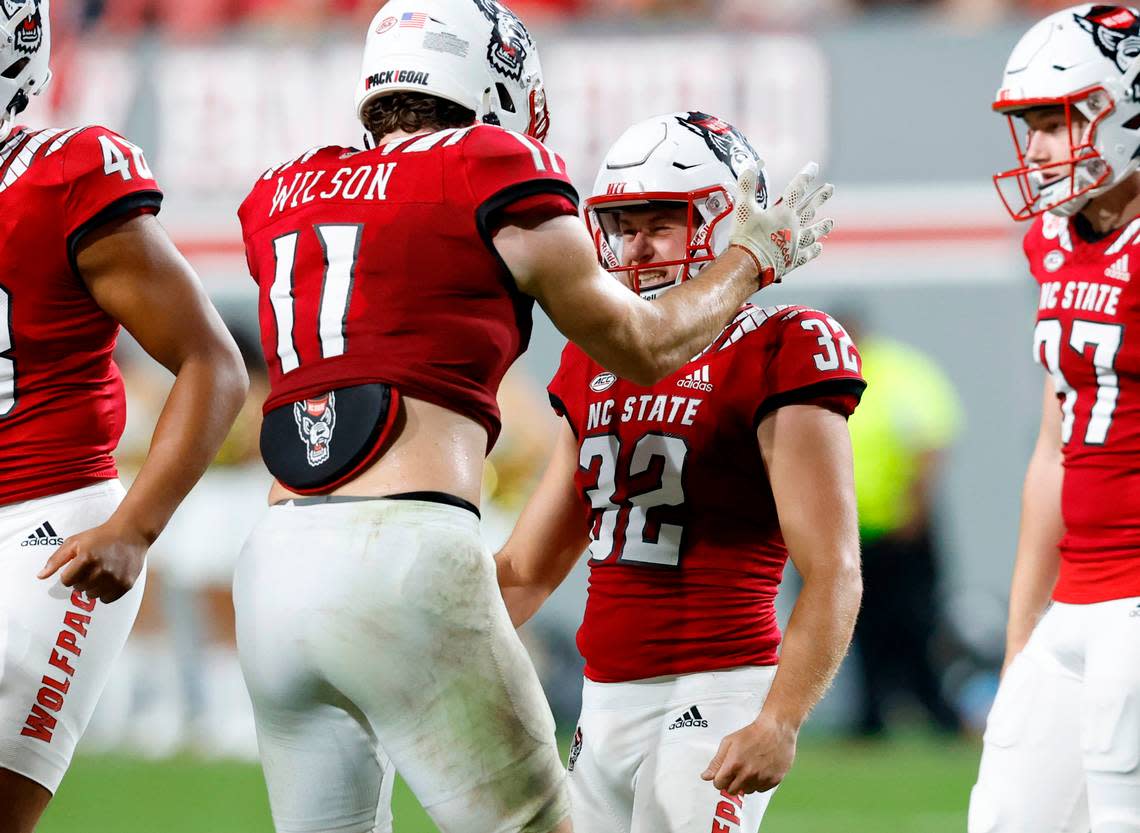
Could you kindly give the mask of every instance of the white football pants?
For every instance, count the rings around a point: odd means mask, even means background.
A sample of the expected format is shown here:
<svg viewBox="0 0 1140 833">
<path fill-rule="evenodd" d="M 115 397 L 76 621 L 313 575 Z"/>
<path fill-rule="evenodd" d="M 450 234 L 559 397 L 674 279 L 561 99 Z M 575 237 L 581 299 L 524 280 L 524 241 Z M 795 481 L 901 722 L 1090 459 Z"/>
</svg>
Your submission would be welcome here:
<svg viewBox="0 0 1140 833">
<path fill-rule="evenodd" d="M 752 722 L 761 710 L 776 671 L 775 667 L 748 667 L 620 683 L 600 683 L 584 680 L 582 712 L 568 763 L 574 833 L 756 833 L 774 790 L 738 797 L 728 796 L 700 778 L 725 736 Z"/>
<path fill-rule="evenodd" d="M 120 503 L 125 490 L 117 480 L 110 480 L 77 490 L 0 507 L 0 766 L 37 782 L 53 793 L 57 790 L 136 618 L 145 586 L 145 570 L 129 593 L 110 605 L 90 599 L 61 585 L 58 573 L 49 580 L 39 580 L 36 575 L 65 538 L 104 523 Z"/>
<path fill-rule="evenodd" d="M 978 780 L 971 794 L 968 833 L 1101 833 L 1140 833 L 1140 598 L 1130 598 L 1089 605 L 1053 604 L 1038 624 L 1026 646 L 1008 667 L 988 719 Z"/>
<path fill-rule="evenodd" d="M 564 773 L 555 744 L 554 721 L 531 662 L 510 621 L 498 588 L 493 560 L 481 544 L 478 518 L 467 509 L 426 501 L 367 499 L 306 505 L 290 502 L 269 508 L 244 547 L 235 576 L 239 653 L 254 709 L 273 818 L 279 833 L 385 833 L 392 829 L 390 798 L 395 770 L 399 771 L 443 833 L 547 833 L 569 814 Z"/>
</svg>

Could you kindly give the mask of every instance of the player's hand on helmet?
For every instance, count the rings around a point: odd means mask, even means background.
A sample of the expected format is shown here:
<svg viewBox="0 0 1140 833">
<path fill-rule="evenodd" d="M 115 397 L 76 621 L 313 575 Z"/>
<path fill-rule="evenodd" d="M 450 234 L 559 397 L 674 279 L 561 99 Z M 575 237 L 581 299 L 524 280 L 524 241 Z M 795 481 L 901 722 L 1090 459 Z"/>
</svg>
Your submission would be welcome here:
<svg viewBox="0 0 1140 833">
<path fill-rule="evenodd" d="M 769 790 L 781 783 L 791 766 L 795 755 L 798 730 L 761 712 L 756 720 L 723 739 L 715 755 L 701 776 L 703 781 L 712 781 L 716 788 L 731 795 L 738 795 Z"/>
<path fill-rule="evenodd" d="M 45 580 L 58 573 L 62 585 L 85 593 L 89 597 L 107 603 L 115 601 L 127 593 L 133 586 L 142 570 L 150 543 L 145 536 L 112 518 L 102 525 L 69 537 L 50 557 L 38 577 Z"/>
<path fill-rule="evenodd" d="M 735 225 L 729 244 L 747 251 L 757 263 L 761 287 L 782 280 L 783 276 L 817 257 L 822 251 L 821 241 L 834 228 L 834 220 L 828 217 L 815 222 L 816 211 L 834 194 L 834 186 L 828 182 L 816 188 L 815 180 L 819 172 L 817 163 L 809 162 L 791 181 L 778 201 L 768 208 L 762 208 L 756 197 L 757 166 L 749 166 L 740 174 L 736 196 Z"/>
</svg>

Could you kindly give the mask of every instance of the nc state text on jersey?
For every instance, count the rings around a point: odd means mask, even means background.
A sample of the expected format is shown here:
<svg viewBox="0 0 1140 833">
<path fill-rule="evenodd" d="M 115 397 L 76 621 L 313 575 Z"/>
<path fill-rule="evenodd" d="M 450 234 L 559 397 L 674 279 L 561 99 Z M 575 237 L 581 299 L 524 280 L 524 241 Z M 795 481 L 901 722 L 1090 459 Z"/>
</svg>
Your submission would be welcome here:
<svg viewBox="0 0 1140 833">
<path fill-rule="evenodd" d="M 645 394 L 640 396 L 628 396 L 622 404 L 619 418 L 622 423 L 634 421 L 657 422 L 668 424 L 678 423 L 688 426 L 693 425 L 699 408 L 703 400 L 681 396 Z M 610 425 L 614 418 L 615 399 L 608 399 L 603 401 L 590 403 L 587 426 L 587 432 L 597 427 Z"/>
<path fill-rule="evenodd" d="M 330 172 L 326 170 L 311 170 L 294 173 L 290 181 L 287 174 L 278 177 L 269 216 L 312 202 L 318 199 L 327 200 L 337 199 L 378 201 L 385 200 L 388 183 L 398 163 L 381 163 L 350 167 L 342 167 L 331 174 L 323 190 L 317 193 L 316 188 Z"/>
<path fill-rule="evenodd" d="M 1039 303 L 1039 310 L 1062 309 L 1071 309 L 1116 315 L 1122 287 L 1098 282 L 1076 281 L 1065 284 L 1059 282 L 1045 282 L 1041 284 Z"/>
</svg>

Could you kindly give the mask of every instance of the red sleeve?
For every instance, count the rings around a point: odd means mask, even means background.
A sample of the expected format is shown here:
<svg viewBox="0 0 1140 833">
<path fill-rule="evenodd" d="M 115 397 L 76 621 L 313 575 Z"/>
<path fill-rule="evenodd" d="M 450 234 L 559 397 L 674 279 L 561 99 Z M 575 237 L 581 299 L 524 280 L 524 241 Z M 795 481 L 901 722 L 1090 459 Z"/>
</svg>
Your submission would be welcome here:
<svg viewBox="0 0 1140 833">
<path fill-rule="evenodd" d="M 66 193 L 63 203 L 63 225 L 66 230 L 69 254 L 73 259 L 78 243 L 85 234 L 107 223 L 143 211 L 157 214 L 162 200 L 162 194 L 140 148 L 104 127 L 91 127 L 82 130 L 70 138 L 61 150 L 63 183 Z"/>
<path fill-rule="evenodd" d="M 540 209 L 549 211 L 552 207 L 559 213 L 577 213 L 578 195 L 567 174 L 565 162 L 536 139 L 494 126 L 480 125 L 469 131 L 460 146 L 479 230 L 487 240 L 498 225 L 502 224 L 502 213 L 526 200 L 539 196 L 561 197 L 562 201 L 536 203 Z"/>
<path fill-rule="evenodd" d="M 493 233 L 503 226 L 514 224 L 537 224 L 559 216 L 578 214 L 578 208 L 570 199 L 563 195 L 546 193 L 522 198 L 504 207 L 493 216 L 488 218 L 488 231 Z"/>
<path fill-rule="evenodd" d="M 861 374 L 862 361 L 857 349 L 843 327 L 834 319 L 822 312 L 800 308 L 791 310 L 777 323 L 779 327 L 776 344 L 766 370 L 765 397 L 757 410 L 755 421 L 757 425 L 767 413 L 789 404 L 815 403 L 848 416 L 855 410 L 866 384 Z"/>
</svg>

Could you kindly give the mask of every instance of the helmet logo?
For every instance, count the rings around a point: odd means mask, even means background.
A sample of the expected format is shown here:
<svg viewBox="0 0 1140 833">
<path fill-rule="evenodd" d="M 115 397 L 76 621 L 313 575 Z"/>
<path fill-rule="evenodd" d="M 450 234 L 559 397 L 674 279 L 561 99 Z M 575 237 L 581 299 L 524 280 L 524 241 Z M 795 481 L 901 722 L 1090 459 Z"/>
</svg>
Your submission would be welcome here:
<svg viewBox="0 0 1140 833">
<path fill-rule="evenodd" d="M 719 161 L 728 167 L 736 179 L 742 171 L 748 164 L 758 164 L 759 156 L 743 134 L 733 126 L 718 118 L 698 111 L 690 111 L 685 117 L 678 116 L 678 121 L 683 127 L 700 136 Z M 761 205 L 767 205 L 767 195 L 765 178 L 761 172 L 757 179 L 757 198 Z"/>
<path fill-rule="evenodd" d="M 375 30 L 376 34 L 382 34 L 396 25 L 397 19 L 393 16 L 388 16 L 381 21 Z"/>
<path fill-rule="evenodd" d="M 488 61 L 495 70 L 505 77 L 521 82 L 524 64 L 533 46 L 533 42 L 525 26 L 515 14 L 495 0 L 473 0 L 482 13 L 492 24 L 492 31 L 487 53 Z"/>
<path fill-rule="evenodd" d="M 44 29 L 39 8 L 40 4 L 39 0 L 35 0 L 35 10 L 16 28 L 14 46 L 16 51 L 28 55 L 33 54 L 39 50 L 43 42 Z M 4 0 L 4 12 L 9 19 L 13 18 L 25 4 L 12 2 L 12 0 Z"/>
<path fill-rule="evenodd" d="M 1076 22 L 1093 36 L 1094 42 L 1104 56 L 1114 61 L 1120 71 L 1124 72 L 1140 54 L 1140 26 L 1136 15 L 1126 7 L 1099 5 L 1091 7 L 1087 15 L 1073 15 Z"/>
</svg>

